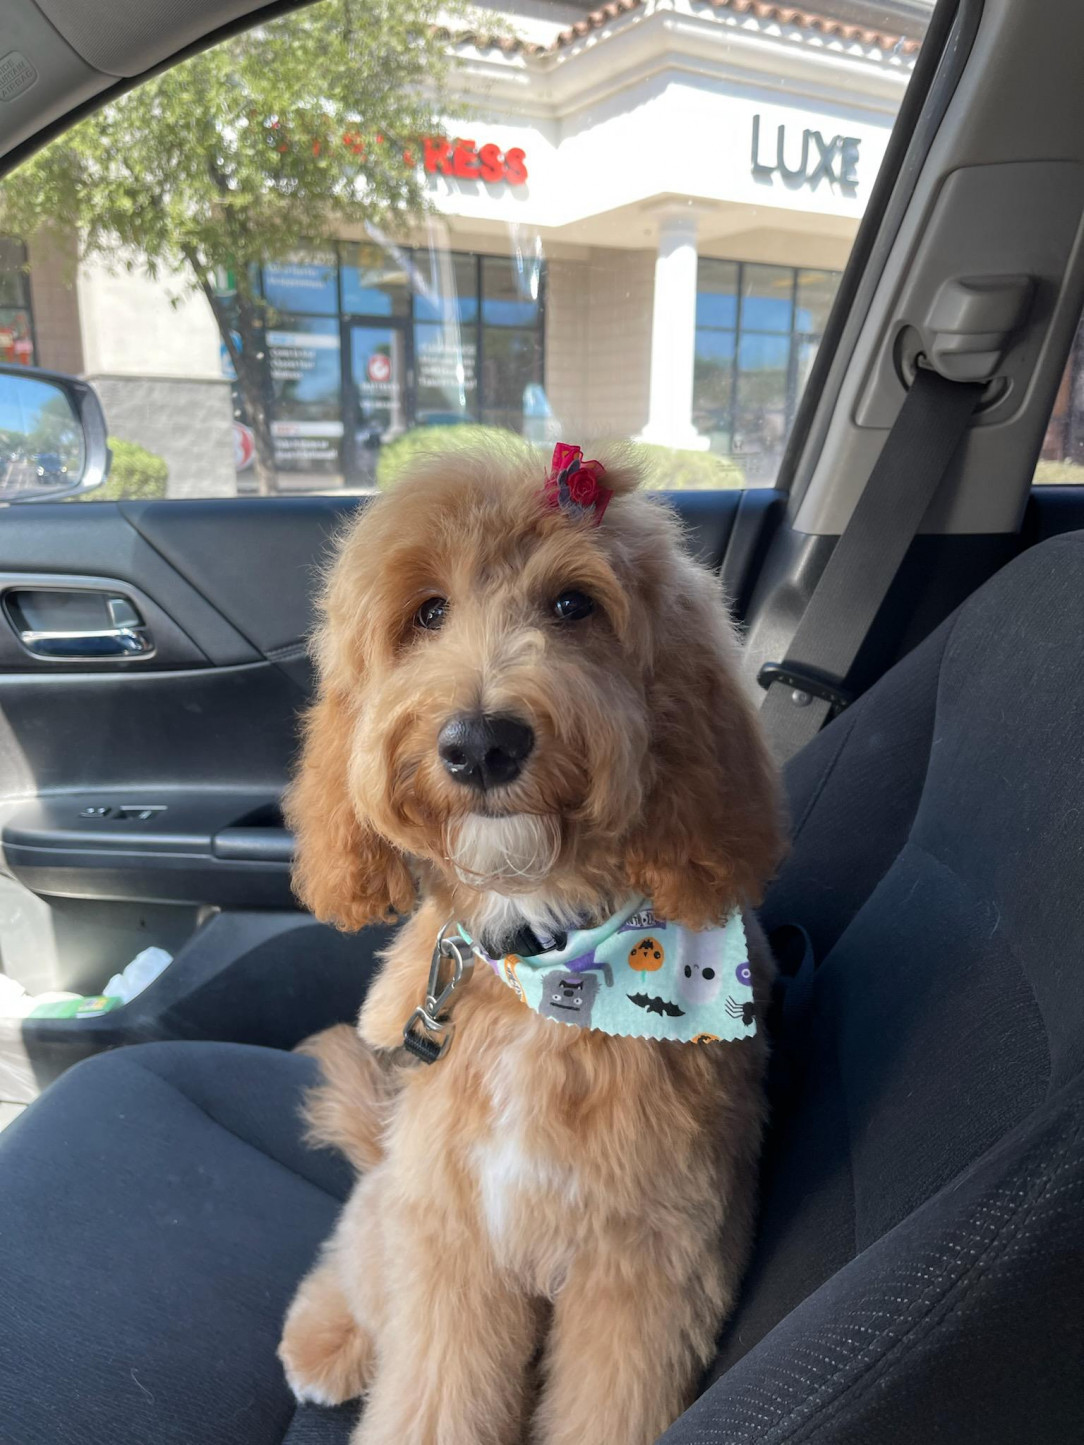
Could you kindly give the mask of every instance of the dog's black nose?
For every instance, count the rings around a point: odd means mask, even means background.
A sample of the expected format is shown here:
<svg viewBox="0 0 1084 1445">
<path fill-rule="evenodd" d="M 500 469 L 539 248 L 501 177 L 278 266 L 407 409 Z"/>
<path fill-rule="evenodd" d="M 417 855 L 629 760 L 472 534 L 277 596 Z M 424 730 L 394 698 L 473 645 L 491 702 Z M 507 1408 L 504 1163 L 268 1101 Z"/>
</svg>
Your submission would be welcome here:
<svg viewBox="0 0 1084 1445">
<path fill-rule="evenodd" d="M 528 724 L 510 715 L 463 715 L 452 718 L 442 729 L 438 738 L 438 752 L 447 773 L 457 782 L 482 790 L 511 782 L 518 776 L 534 745 L 534 732 Z"/>
</svg>

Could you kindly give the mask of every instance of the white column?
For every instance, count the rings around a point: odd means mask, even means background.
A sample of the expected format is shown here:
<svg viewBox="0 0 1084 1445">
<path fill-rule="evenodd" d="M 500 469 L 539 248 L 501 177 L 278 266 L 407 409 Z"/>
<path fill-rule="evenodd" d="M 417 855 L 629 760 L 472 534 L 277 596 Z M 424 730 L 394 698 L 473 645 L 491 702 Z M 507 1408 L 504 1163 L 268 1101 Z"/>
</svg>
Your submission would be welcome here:
<svg viewBox="0 0 1084 1445">
<path fill-rule="evenodd" d="M 707 450 L 710 440 L 696 433 L 692 421 L 697 282 L 697 214 L 688 208 L 664 212 L 659 219 L 658 249 L 655 267 L 650 374 L 649 418 L 639 440 L 659 445 L 690 450 Z"/>
</svg>

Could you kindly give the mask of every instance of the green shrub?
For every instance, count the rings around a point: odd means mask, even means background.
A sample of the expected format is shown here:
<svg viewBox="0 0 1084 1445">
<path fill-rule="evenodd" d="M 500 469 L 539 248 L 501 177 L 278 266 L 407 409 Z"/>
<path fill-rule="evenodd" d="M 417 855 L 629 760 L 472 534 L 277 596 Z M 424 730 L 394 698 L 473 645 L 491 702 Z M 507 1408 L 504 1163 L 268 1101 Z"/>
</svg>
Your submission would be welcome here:
<svg viewBox="0 0 1084 1445">
<path fill-rule="evenodd" d="M 164 498 L 167 492 L 168 468 L 165 460 L 136 443 L 117 438 L 109 438 L 112 459 L 108 476 L 104 484 L 86 494 L 80 499 L 93 500 L 149 499 Z"/>
<path fill-rule="evenodd" d="M 1084 466 L 1070 461 L 1039 460 L 1033 478 L 1033 484 L 1040 485 L 1068 484 L 1077 485 L 1084 483 Z"/>
<path fill-rule="evenodd" d="M 708 452 L 673 449 L 655 445 L 637 444 L 633 450 L 645 465 L 645 486 L 652 489 L 667 490 L 703 489 L 708 490 L 740 488 L 745 485 L 744 473 L 740 465 L 733 460 Z"/>
<path fill-rule="evenodd" d="M 421 426 L 413 428 L 380 449 L 376 467 L 376 483 L 381 490 L 388 490 L 419 455 L 468 449 L 495 438 L 512 439 L 522 444 L 522 439 L 503 428 L 474 424 L 442 426 Z"/>
<path fill-rule="evenodd" d="M 639 461 L 645 468 L 645 486 L 652 489 L 668 490 L 741 488 L 746 484 L 743 470 L 736 461 L 707 452 L 687 451 L 646 444 L 629 444 L 625 449 L 631 459 Z M 376 465 L 376 482 L 381 491 L 390 488 L 419 454 L 470 448 L 491 439 L 510 440 L 523 446 L 523 439 L 504 428 L 472 424 L 449 426 L 422 426 L 411 429 L 381 449 Z"/>
</svg>

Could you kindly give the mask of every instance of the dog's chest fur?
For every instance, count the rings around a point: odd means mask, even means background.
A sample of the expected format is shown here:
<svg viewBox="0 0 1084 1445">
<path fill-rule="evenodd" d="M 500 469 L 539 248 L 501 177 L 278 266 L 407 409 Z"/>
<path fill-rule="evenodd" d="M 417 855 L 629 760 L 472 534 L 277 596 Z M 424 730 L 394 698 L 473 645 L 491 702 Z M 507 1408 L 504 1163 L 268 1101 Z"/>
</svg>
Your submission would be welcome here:
<svg viewBox="0 0 1084 1445">
<path fill-rule="evenodd" d="M 553 1106 L 543 1093 L 530 1093 L 523 1075 L 522 1060 L 513 1044 L 496 1054 L 486 1073 L 491 1112 L 488 1130 L 470 1146 L 470 1164 L 479 1196 L 481 1215 L 493 1250 L 498 1258 L 553 1276 L 568 1266 L 561 1241 L 550 1237 L 552 1220 L 582 1203 L 583 1175 L 571 1156 L 574 1150 L 554 1148 L 551 1132 L 536 1127 L 539 1116 Z"/>
</svg>

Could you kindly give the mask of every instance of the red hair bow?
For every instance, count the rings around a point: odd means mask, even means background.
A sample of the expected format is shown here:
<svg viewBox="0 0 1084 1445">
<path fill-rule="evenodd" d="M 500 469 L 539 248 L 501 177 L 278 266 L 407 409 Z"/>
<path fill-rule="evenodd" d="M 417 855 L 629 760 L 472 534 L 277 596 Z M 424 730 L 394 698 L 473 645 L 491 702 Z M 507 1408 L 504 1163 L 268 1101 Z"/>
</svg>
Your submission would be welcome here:
<svg viewBox="0 0 1084 1445">
<path fill-rule="evenodd" d="M 606 470 L 598 460 L 584 461 L 582 448 L 563 443 L 556 443 L 544 492 L 546 505 L 551 509 L 560 510 L 575 521 L 592 513 L 594 525 L 599 525 L 613 493 L 601 483 Z"/>
</svg>

